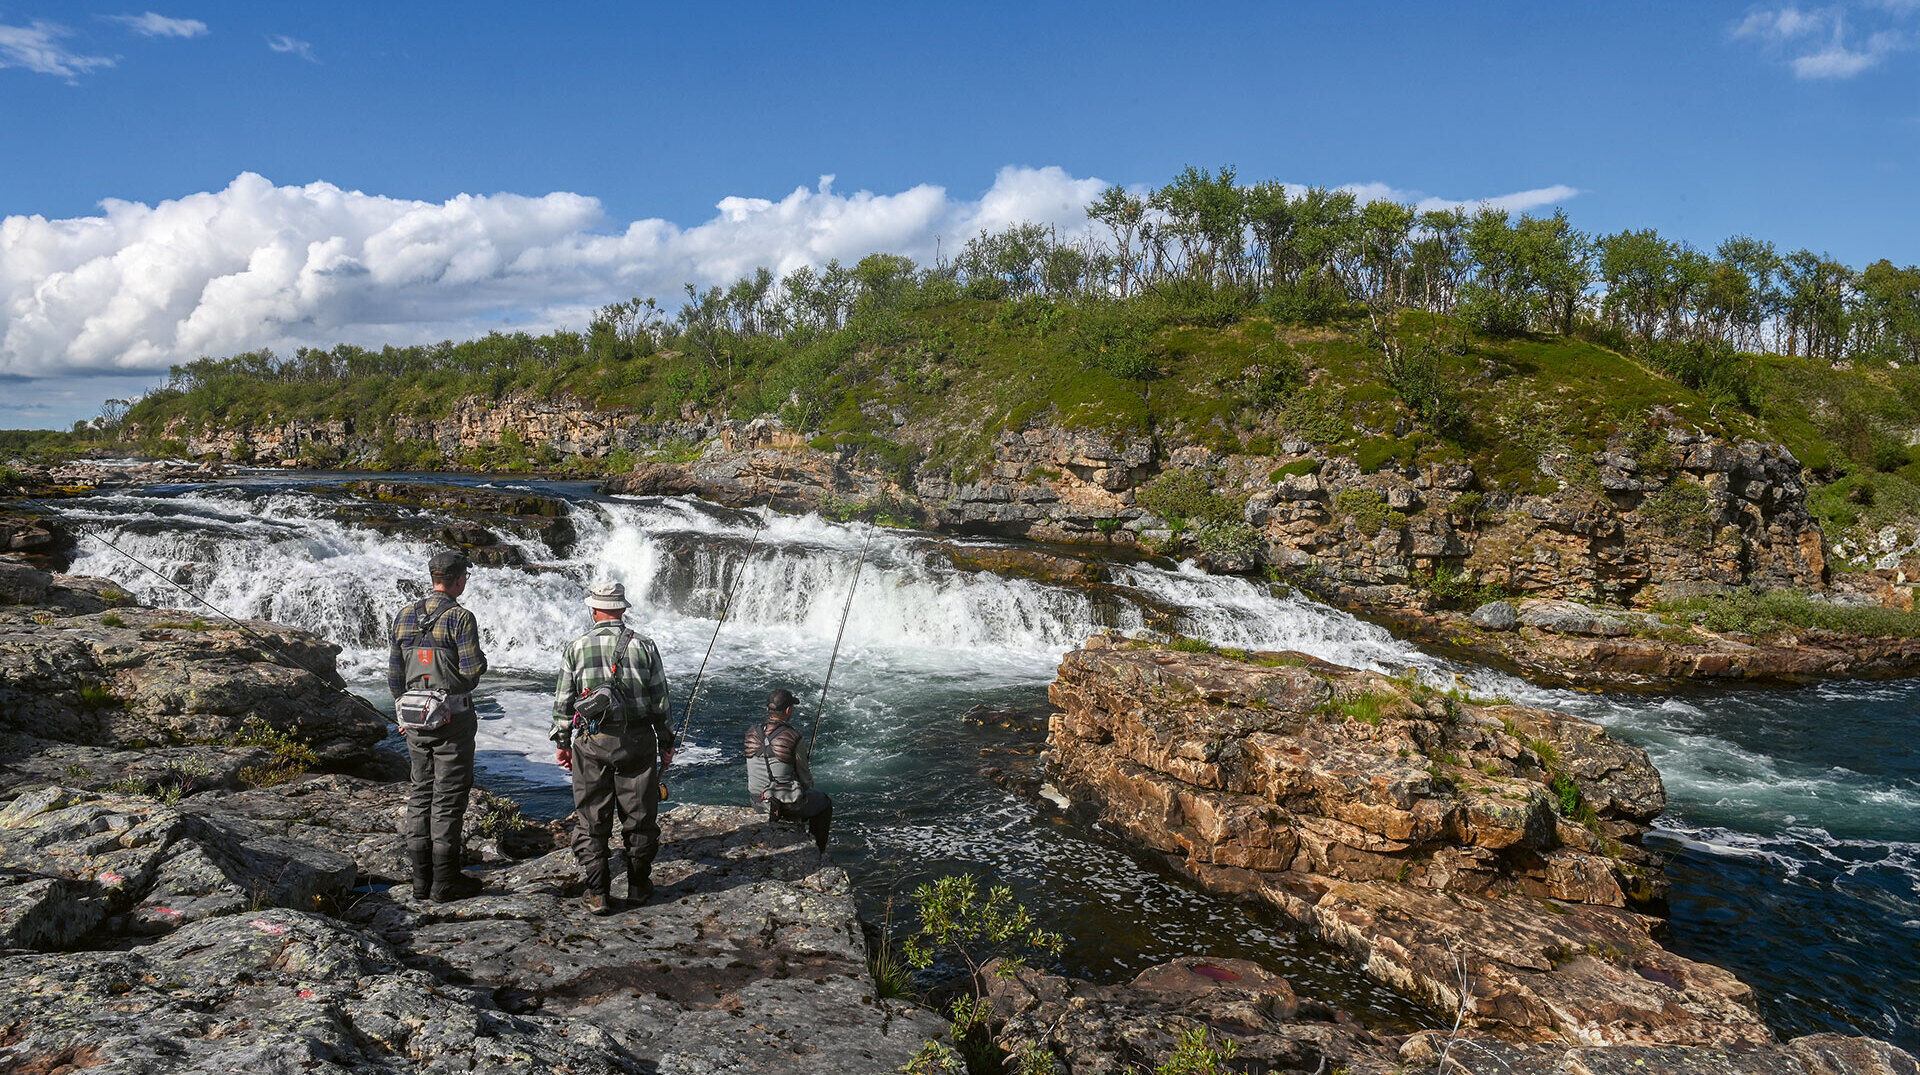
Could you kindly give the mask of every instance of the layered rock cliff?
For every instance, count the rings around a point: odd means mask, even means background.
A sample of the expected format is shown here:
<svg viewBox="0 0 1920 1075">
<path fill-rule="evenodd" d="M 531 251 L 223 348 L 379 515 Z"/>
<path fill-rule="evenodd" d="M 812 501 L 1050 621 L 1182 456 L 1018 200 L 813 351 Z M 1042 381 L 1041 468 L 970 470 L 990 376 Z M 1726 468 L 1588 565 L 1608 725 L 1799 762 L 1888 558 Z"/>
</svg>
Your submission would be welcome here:
<svg viewBox="0 0 1920 1075">
<path fill-rule="evenodd" d="M 1541 710 L 1467 700 L 1406 680 L 1341 669 L 1292 654 L 1254 654 L 1247 660 L 1158 649 L 1097 635 L 1065 659 L 1050 694 L 1059 711 L 1051 725 L 1047 774 L 1082 816 L 1161 856 L 1204 887 L 1269 904 L 1351 954 L 1371 975 L 1483 1032 L 1515 1040 L 1606 1044 L 1757 1045 L 1772 1041 L 1744 984 L 1720 969 L 1677 956 L 1656 942 L 1665 878 L 1638 838 L 1665 804 L 1660 779 L 1641 751 L 1613 740 L 1595 725 Z"/>
<path fill-rule="evenodd" d="M 769 500 L 781 507 L 881 508 L 936 528 L 1058 541 L 1169 541 L 1179 520 L 1156 518 L 1139 500 L 1141 487 L 1167 470 L 1192 470 L 1244 505 L 1243 519 L 1258 535 L 1256 553 L 1330 597 L 1363 606 L 1427 605 L 1434 576 L 1455 573 L 1520 594 L 1628 604 L 1714 586 L 1822 587 L 1828 573 L 1821 533 L 1809 514 L 1798 462 L 1781 446 L 1711 437 L 1666 413 L 1648 430 L 1617 433 L 1600 453 L 1552 460 L 1554 474 L 1492 477 L 1459 460 L 1418 463 L 1416 455 L 1364 461 L 1292 441 L 1252 455 L 1041 421 L 993 437 L 989 457 L 972 468 L 922 464 L 945 430 L 900 422 L 883 436 L 816 438 L 769 418 L 734 420 L 688 410 L 679 421 L 650 421 L 558 399 L 465 399 L 444 419 L 397 417 L 375 427 L 344 419 L 259 426 L 172 426 L 133 434 L 177 441 L 193 456 L 272 465 L 371 463 L 394 442 L 423 446 L 442 466 L 510 439 L 555 461 L 605 459 L 620 451 L 649 462 L 609 485 L 614 492 L 693 492 L 734 504 Z"/>
</svg>

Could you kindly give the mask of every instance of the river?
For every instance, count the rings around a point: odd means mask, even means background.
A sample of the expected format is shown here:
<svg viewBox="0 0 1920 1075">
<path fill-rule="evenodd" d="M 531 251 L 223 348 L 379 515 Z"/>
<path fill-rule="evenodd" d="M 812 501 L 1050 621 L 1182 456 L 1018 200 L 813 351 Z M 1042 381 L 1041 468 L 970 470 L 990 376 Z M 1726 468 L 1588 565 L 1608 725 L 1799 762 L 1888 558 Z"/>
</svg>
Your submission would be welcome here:
<svg viewBox="0 0 1920 1075">
<path fill-rule="evenodd" d="M 1069 940 L 1063 969 L 1107 981 L 1176 955 L 1198 952 L 1255 959 L 1290 977 L 1299 988 L 1389 1025 L 1431 1024 L 1430 1018 L 1267 915 L 1197 892 L 1097 835 L 1079 831 L 979 775 L 982 766 L 1036 747 L 1035 736 L 960 720 L 974 706 L 1037 711 L 1060 656 L 1096 627 L 1139 628 L 1152 608 L 1178 608 L 1182 632 L 1236 647 L 1297 650 L 1347 666 L 1421 673 L 1596 720 L 1648 751 L 1664 776 L 1671 804 L 1648 841 L 1672 853 L 1672 949 L 1731 969 L 1758 990 L 1766 1018 L 1782 1036 L 1833 1029 L 1920 1047 L 1920 686 L 1911 681 L 1635 696 L 1543 689 L 1490 670 L 1440 659 L 1346 614 L 1261 582 L 1144 565 L 1120 568 L 1109 595 L 956 569 L 923 535 L 880 529 L 873 534 L 819 738 L 816 777 L 836 797 L 836 860 L 850 868 L 866 911 L 878 919 L 922 880 L 967 868 L 1004 882 Z M 476 568 L 464 603 L 476 612 L 492 664 L 479 734 L 483 779 L 541 817 L 562 817 L 571 805 L 545 736 L 558 651 L 585 624 L 582 596 L 595 578 L 622 580 L 667 663 L 678 715 L 758 518 L 689 499 L 603 498 L 578 483 L 498 482 L 571 501 L 579 540 L 565 557 L 536 540 L 508 537 L 536 569 Z M 161 486 L 63 502 L 63 509 L 230 613 L 305 627 L 343 646 L 342 672 L 356 690 L 386 708 L 384 622 L 422 584 L 428 544 L 336 520 L 339 494 L 313 487 L 336 476 L 277 474 L 204 485 Z M 775 514 L 766 523 L 713 656 L 672 781 L 675 801 L 737 802 L 743 793 L 739 737 L 772 685 L 791 687 L 811 713 L 867 527 Z M 181 595 L 100 542 L 85 538 L 74 572 L 112 577 L 152 604 L 180 605 Z"/>
</svg>

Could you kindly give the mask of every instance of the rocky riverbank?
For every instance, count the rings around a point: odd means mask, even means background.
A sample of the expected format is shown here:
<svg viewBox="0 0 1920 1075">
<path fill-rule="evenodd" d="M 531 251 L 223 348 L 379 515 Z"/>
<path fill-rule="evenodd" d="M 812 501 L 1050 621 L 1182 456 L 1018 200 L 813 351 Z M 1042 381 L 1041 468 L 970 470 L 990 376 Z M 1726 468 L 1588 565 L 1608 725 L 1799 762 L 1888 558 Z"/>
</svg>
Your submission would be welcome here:
<svg viewBox="0 0 1920 1075">
<path fill-rule="evenodd" d="M 335 690 L 334 648 L 302 632 L 255 622 L 244 632 L 135 606 L 108 583 L 0 562 L 0 719 L 0 1068 L 35 1075 L 98 1067 L 123 1072 L 299 1070 L 321 1065 L 374 1071 L 669 1072 L 894 1072 L 943 1025 L 931 1012 L 878 997 L 866 965 L 866 943 L 845 872 L 818 857 L 805 835 L 771 827 L 753 810 L 674 805 L 667 813 L 654 902 L 608 919 L 586 914 L 561 827 L 528 824 L 511 802 L 478 790 L 468 814 L 466 855 L 486 884 L 483 896 L 445 906 L 411 901 L 402 825 L 404 785 L 382 778 L 399 759 L 381 746 L 385 722 Z"/>
<path fill-rule="evenodd" d="M 1907 677 L 1920 673 L 1920 637 L 1877 637 L 1817 628 L 1784 629 L 1771 635 L 1714 632 L 1677 615 L 1603 607 L 1551 598 L 1490 602 L 1471 612 L 1361 607 L 1352 610 L 1434 650 L 1501 669 L 1547 685 L 1632 690 L 1669 689 L 1689 684 L 1796 683 L 1838 678 L 1877 679 Z"/>
<path fill-rule="evenodd" d="M 1080 820 L 1111 830 L 1211 890 L 1269 905 L 1345 951 L 1367 972 L 1480 1036 L 1521 1047 L 1629 1046 L 1672 1057 L 1784 1053 L 1755 1011 L 1750 990 L 1726 971 L 1667 952 L 1658 942 L 1666 883 L 1658 859 L 1640 845 L 1640 835 L 1665 806 L 1660 778 L 1641 751 L 1611 739 L 1595 725 L 1545 711 L 1442 694 L 1417 682 L 1336 668 L 1296 654 L 1250 654 L 1246 659 L 1167 650 L 1097 635 L 1064 660 L 1054 686 L 1046 774 Z"/>
<path fill-rule="evenodd" d="M 377 1071 L 684 1072 L 894 1071 L 941 1025 L 929 1012 L 876 998 L 845 872 L 820 862 L 804 836 L 770 828 L 751 810 L 681 806 L 667 813 L 653 904 L 604 919 L 584 912 L 570 853 L 555 849 L 554 832 L 485 813 L 501 805 L 484 797 L 469 820 L 469 857 L 481 864 L 482 896 L 441 906 L 407 898 L 397 785 L 332 776 L 234 794 L 199 794 L 171 808 L 147 799 L 43 787 L 19 794 L 0 815 L 0 1056 L 9 1071 L 47 1073 L 93 1066 L 128 1072 L 296 1070 L 317 1065 Z"/>
<path fill-rule="evenodd" d="M 1275 573 L 1327 600 L 1429 639 L 1474 637 L 1445 612 L 1466 597 L 1567 600 L 1619 611 L 1709 591 L 1782 589 L 1911 608 L 1920 561 L 1877 564 L 1877 577 L 1837 570 L 1811 513 L 1800 462 L 1780 445 L 1714 436 L 1658 407 L 1641 426 L 1616 430 L 1598 452 L 1550 455 L 1526 467 L 1501 454 L 1473 463 L 1380 449 L 1399 435 L 1383 429 L 1365 453 L 1331 451 L 1303 441 L 1276 441 L 1256 453 L 1069 426 L 1044 417 L 996 435 L 976 467 L 926 463 L 949 430 L 878 410 L 867 416 L 883 433 L 843 436 L 788 429 L 777 418 L 733 419 L 690 410 L 674 421 L 644 420 L 559 399 L 462 400 L 444 419 L 395 418 L 390 425 L 361 427 L 349 419 L 137 431 L 180 444 L 196 458 L 277 466 L 374 464 L 391 444 L 413 444 L 448 468 L 509 440 L 554 461 L 601 469 L 612 458 L 640 461 L 602 487 L 613 494 L 696 494 L 724 504 L 871 516 L 956 533 L 1193 555 L 1213 570 Z M 1581 659 L 1599 662 L 1593 685 L 1668 683 L 1696 679 L 1770 679 L 1920 673 L 1915 648 L 1840 631 L 1818 638 L 1775 639 L 1752 655 L 1740 640 L 1691 653 L 1615 645 L 1567 656 L 1515 636 L 1480 647 L 1490 658 L 1550 680 L 1577 679 Z M 1169 475 L 1191 475 L 1205 492 L 1206 505 L 1170 506 L 1152 492 Z"/>
</svg>

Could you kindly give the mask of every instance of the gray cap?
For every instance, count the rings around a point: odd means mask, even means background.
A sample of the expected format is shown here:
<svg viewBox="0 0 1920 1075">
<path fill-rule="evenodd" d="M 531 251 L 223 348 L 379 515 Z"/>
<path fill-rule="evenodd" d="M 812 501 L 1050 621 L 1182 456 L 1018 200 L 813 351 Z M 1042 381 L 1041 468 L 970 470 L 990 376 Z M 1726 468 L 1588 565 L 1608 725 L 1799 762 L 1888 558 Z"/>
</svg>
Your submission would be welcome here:
<svg viewBox="0 0 1920 1075">
<path fill-rule="evenodd" d="M 626 599 L 624 587 L 622 583 L 609 581 L 596 584 L 590 592 L 586 602 L 589 608 L 607 611 L 623 611 L 630 607 Z"/>
<path fill-rule="evenodd" d="M 434 555 L 429 561 L 429 572 L 434 577 L 453 577 L 467 574 L 471 564 L 465 555 L 455 552 L 442 552 Z"/>
</svg>

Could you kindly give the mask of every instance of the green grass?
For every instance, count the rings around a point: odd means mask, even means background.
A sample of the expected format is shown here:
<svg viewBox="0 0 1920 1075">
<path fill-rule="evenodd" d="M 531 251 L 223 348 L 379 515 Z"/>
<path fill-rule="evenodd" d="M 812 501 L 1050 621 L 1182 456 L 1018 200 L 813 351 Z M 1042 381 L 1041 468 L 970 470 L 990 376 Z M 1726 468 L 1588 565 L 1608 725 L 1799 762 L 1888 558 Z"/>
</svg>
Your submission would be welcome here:
<svg viewBox="0 0 1920 1075">
<path fill-rule="evenodd" d="M 81 706 L 90 710 L 98 711 L 120 707 L 124 703 L 105 684 L 83 684 L 77 692 Z"/>
<path fill-rule="evenodd" d="M 261 363 L 196 364 L 191 391 L 161 390 L 138 402 L 128 419 L 140 448 L 177 455 L 183 446 L 158 439 L 169 420 L 227 425 L 352 417 L 361 429 L 391 428 L 392 417 L 442 418 L 474 400 L 487 405 L 510 395 L 575 400 L 649 420 L 676 419 L 685 405 L 742 419 L 766 413 L 901 477 L 936 472 L 967 482 L 987 472 L 998 435 L 1041 420 L 1123 441 L 1147 436 L 1231 454 L 1276 455 L 1280 444 L 1297 439 L 1352 458 L 1367 472 L 1447 462 L 1471 463 L 1485 492 L 1601 495 L 1588 458 L 1615 434 L 1629 435 L 1647 473 L 1668 474 L 1663 431 L 1648 425 L 1657 408 L 1714 435 L 1784 442 L 1812 472 L 1811 508 L 1833 539 L 1852 539 L 1853 554 L 1881 526 L 1920 522 L 1920 452 L 1905 445 L 1904 432 L 1920 426 L 1920 371 L 1862 359 L 1841 370 L 1824 361 L 1773 355 L 1728 355 L 1751 382 L 1732 403 L 1722 385 L 1704 395 L 1668 352 L 1643 346 L 1644 357 L 1610 346 L 1606 331 L 1584 327 L 1578 336 L 1487 337 L 1437 314 L 1403 311 L 1396 330 L 1402 348 L 1429 354 L 1457 400 L 1458 422 L 1435 424 L 1403 403 L 1354 311 L 1320 311 L 1331 319 L 1309 324 L 1276 319 L 1268 307 L 1150 296 L 1127 304 L 967 298 L 929 282 L 894 308 L 860 310 L 843 327 L 782 338 L 729 336 L 709 354 L 672 332 L 641 349 L 607 354 L 578 334 L 514 335 L 391 351 L 415 372 L 387 373 L 377 355 L 356 360 L 366 372 L 341 380 L 293 380 L 247 374 Z M 455 466 L 513 471 L 559 468 L 582 475 L 629 469 L 635 457 L 580 461 L 507 438 L 448 460 L 434 444 L 387 437 L 358 459 L 312 458 L 311 463 L 422 471 Z M 1677 482 L 1648 500 L 1658 525 L 1689 545 L 1704 545 L 1693 492 Z M 101 434 L 0 433 L 0 458 L 58 458 L 99 442 Z M 1111 363 L 1088 349 L 1118 330 L 1137 352 L 1128 363 Z M 685 462 L 701 449 L 696 443 L 652 453 L 656 461 Z M 1314 471 L 1304 459 L 1269 471 L 1271 481 Z M 1393 522 L 1369 511 L 1356 523 L 1370 534 Z"/>
<path fill-rule="evenodd" d="M 1746 591 L 1703 597 L 1661 604 L 1660 610 L 1671 617 L 1684 619 L 1716 632 L 1731 632 L 1765 637 L 1801 630 L 1822 630 L 1869 637 L 1906 638 L 1920 637 L 1920 614 L 1875 606 L 1861 607 L 1840 605 L 1814 600 L 1801 592 L 1785 591 L 1762 593 Z"/>
<path fill-rule="evenodd" d="M 1351 693 L 1336 695 L 1320 706 L 1318 712 L 1323 715 L 1377 726 L 1382 722 L 1398 701 L 1393 695 L 1374 691 L 1363 690 Z"/>
</svg>

